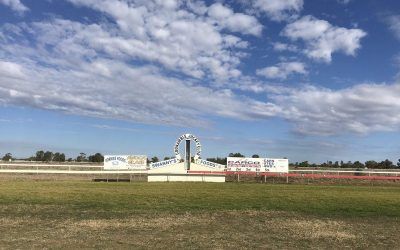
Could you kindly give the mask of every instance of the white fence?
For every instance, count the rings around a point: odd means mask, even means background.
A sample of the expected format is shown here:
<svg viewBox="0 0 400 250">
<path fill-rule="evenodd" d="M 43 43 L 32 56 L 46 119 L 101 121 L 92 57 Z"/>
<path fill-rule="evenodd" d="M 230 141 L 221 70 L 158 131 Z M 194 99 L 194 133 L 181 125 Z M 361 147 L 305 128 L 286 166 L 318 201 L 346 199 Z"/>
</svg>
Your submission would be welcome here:
<svg viewBox="0 0 400 250">
<path fill-rule="evenodd" d="M 21 173 L 52 174 L 136 174 L 146 174 L 148 170 L 104 170 L 104 167 L 102 165 L 66 164 L 51 164 L 29 163 L 0 163 L 0 173 Z M 289 169 L 289 174 L 335 174 L 339 175 L 342 174 L 352 174 L 375 175 L 379 175 L 400 176 L 400 171 L 396 170 L 392 171 L 379 169 L 375 170 L 362 171 L 352 170 L 339 170 L 333 169 L 329 170 L 305 169 Z"/>
</svg>

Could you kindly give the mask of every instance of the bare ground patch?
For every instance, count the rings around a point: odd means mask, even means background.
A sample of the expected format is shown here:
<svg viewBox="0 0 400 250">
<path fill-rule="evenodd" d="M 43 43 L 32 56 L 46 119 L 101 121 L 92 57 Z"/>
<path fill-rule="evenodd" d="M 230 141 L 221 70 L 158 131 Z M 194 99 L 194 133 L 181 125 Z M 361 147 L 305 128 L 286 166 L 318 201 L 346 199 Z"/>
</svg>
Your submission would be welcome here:
<svg viewBox="0 0 400 250">
<path fill-rule="evenodd" d="M 153 248 L 161 249 L 188 248 L 202 249 L 207 248 L 221 249 L 234 248 L 266 248 L 270 249 L 317 248 L 382 248 L 395 249 L 398 232 L 400 232 L 399 221 L 385 219 L 375 220 L 319 218 L 284 212 L 244 211 L 227 211 L 229 212 L 170 214 L 139 215 L 121 219 L 47 219 L 32 217 L 13 218 L 7 217 L 0 218 L 0 245 L 7 248 Z"/>
</svg>

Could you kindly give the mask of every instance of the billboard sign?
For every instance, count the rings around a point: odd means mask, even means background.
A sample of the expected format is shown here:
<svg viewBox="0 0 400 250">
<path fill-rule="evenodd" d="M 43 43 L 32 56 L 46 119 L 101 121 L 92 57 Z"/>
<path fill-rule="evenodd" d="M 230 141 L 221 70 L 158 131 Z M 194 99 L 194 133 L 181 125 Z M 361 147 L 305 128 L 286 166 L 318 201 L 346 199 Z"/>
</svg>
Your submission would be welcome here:
<svg viewBox="0 0 400 250">
<path fill-rule="evenodd" d="M 147 168 L 147 156 L 145 155 L 105 155 L 104 158 L 104 170 L 146 170 Z"/>
<path fill-rule="evenodd" d="M 262 158 L 251 158 L 231 157 L 227 157 L 227 171 L 240 172 L 279 172 L 288 173 L 288 159 L 284 159 Z"/>
<path fill-rule="evenodd" d="M 196 159 L 200 158 L 201 154 L 201 146 L 200 142 L 197 137 L 196 137 L 192 134 L 182 134 L 177 140 L 175 144 L 174 149 L 175 157 L 179 159 L 181 159 L 182 158 L 180 153 L 179 151 L 179 147 L 180 143 L 184 140 L 192 140 L 195 142 L 196 148 L 196 155 L 193 157 Z"/>
<path fill-rule="evenodd" d="M 196 159 L 195 162 L 197 164 L 208 167 L 209 168 L 216 170 L 223 171 L 225 170 L 225 165 L 220 164 L 208 161 L 201 159 Z"/>
<path fill-rule="evenodd" d="M 150 169 L 156 169 L 164 167 L 172 164 L 176 164 L 180 162 L 180 160 L 176 158 L 172 158 L 172 159 L 162 161 L 153 163 L 150 164 Z"/>
</svg>

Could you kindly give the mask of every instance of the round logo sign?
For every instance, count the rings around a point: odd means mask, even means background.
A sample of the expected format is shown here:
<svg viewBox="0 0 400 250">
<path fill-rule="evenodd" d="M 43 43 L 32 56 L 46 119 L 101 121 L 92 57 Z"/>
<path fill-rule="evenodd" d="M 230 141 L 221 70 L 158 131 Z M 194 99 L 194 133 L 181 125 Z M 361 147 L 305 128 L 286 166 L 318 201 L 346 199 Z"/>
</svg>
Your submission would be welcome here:
<svg viewBox="0 0 400 250">
<path fill-rule="evenodd" d="M 177 159 L 182 159 L 182 158 L 179 152 L 179 147 L 180 143 L 184 140 L 191 140 L 195 142 L 196 148 L 196 154 L 194 157 L 195 159 L 199 159 L 201 155 L 201 145 L 199 140 L 192 134 L 183 134 L 185 135 L 181 135 L 177 140 L 174 147 L 174 152 Z"/>
</svg>

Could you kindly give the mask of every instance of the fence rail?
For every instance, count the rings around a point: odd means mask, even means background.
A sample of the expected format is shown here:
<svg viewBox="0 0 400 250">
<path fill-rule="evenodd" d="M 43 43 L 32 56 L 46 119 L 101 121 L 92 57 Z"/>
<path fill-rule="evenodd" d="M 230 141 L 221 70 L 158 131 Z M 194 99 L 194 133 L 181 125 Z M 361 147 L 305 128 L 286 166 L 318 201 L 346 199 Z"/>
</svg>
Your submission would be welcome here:
<svg viewBox="0 0 400 250">
<path fill-rule="evenodd" d="M 373 180 L 400 180 L 400 171 L 389 171 L 380 169 L 376 170 L 361 171 L 357 170 L 351 170 L 303 169 L 292 169 L 287 173 L 259 172 L 241 172 L 219 171 L 188 171 L 189 174 L 194 175 L 236 175 L 239 181 L 239 176 L 261 176 L 265 179 L 268 177 L 303 178 L 310 179 L 350 179 Z M 160 175 L 161 173 L 149 173 L 147 170 L 104 170 L 103 166 L 99 165 L 69 164 L 48 164 L 26 163 L 0 163 L 0 173 L 15 174 L 60 174 L 83 175 L 126 174 L 135 174 Z M 173 175 L 179 173 L 162 173 L 165 175 Z"/>
</svg>

